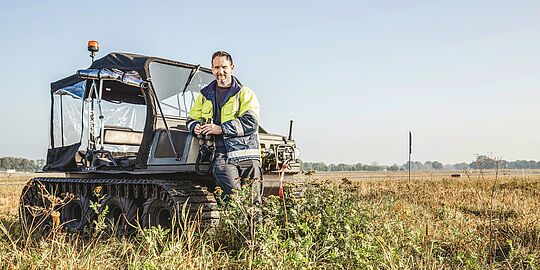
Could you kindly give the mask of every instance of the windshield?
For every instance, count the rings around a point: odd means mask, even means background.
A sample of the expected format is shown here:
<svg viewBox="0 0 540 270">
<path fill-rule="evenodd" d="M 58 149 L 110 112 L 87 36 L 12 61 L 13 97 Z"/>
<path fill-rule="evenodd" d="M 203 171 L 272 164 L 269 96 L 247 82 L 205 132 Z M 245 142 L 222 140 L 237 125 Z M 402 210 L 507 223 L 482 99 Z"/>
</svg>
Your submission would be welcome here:
<svg viewBox="0 0 540 270">
<path fill-rule="evenodd" d="M 149 66 L 149 70 L 153 87 L 159 100 L 164 114 L 167 115 L 186 117 L 197 95 L 199 95 L 200 90 L 214 80 L 214 76 L 208 72 L 199 70 L 194 74 L 195 69 L 170 65 L 153 61 Z M 186 83 L 191 79 L 190 84 L 186 87 Z"/>
</svg>

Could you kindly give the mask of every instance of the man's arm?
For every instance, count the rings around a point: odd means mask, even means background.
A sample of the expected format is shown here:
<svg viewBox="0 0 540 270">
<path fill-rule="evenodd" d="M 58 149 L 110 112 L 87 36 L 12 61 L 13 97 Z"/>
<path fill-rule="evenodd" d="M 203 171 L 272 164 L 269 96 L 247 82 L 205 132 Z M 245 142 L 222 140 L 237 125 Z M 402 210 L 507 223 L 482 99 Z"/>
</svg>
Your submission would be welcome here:
<svg viewBox="0 0 540 270">
<path fill-rule="evenodd" d="M 247 88 L 241 90 L 239 94 L 238 92 L 240 105 L 238 113 L 239 117 L 229 121 L 222 123 L 221 127 L 224 137 L 234 137 L 250 135 L 254 133 L 258 130 L 259 114 L 259 103 L 257 98 L 254 92 L 251 89 Z"/>
<path fill-rule="evenodd" d="M 188 118 L 186 124 L 188 130 L 193 134 L 197 135 L 201 133 L 201 127 L 199 123 L 201 121 L 202 117 L 202 110 L 203 98 L 202 94 L 198 96 L 197 97 L 189 113 Z"/>
</svg>

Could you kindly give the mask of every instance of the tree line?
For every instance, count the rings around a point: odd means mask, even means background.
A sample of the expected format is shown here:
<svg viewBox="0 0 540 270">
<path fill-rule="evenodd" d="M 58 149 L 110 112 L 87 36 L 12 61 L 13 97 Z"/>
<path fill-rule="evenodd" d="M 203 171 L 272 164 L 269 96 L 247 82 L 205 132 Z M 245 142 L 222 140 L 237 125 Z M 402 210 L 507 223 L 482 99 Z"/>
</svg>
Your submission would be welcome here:
<svg viewBox="0 0 540 270">
<path fill-rule="evenodd" d="M 465 162 L 453 164 L 443 164 L 438 161 L 424 161 L 426 162 L 414 161 L 411 162 L 411 171 L 451 170 L 486 169 L 540 169 L 540 161 L 524 160 L 508 161 L 489 157 L 485 155 L 479 155 L 475 160 L 469 163 Z M 401 165 L 396 164 L 390 165 L 380 165 L 376 163 L 368 164 L 357 163 L 355 164 L 346 164 L 342 163 L 338 164 L 327 164 L 323 162 L 301 162 L 301 169 L 305 171 L 315 170 L 316 171 L 407 171 L 409 167 L 409 163 L 408 162 Z"/>
<path fill-rule="evenodd" d="M 477 157 L 477 160 L 469 164 L 468 163 L 469 168 L 474 169 L 493 169 L 497 168 L 502 169 L 540 169 L 540 161 L 527 160 L 505 161 L 507 160 L 498 159 L 486 156 L 487 155 L 481 155 Z"/>
<path fill-rule="evenodd" d="M 45 164 L 45 159 L 32 160 L 24 158 L 14 157 L 2 157 L 0 160 L 0 171 L 14 170 L 18 171 L 27 172 L 41 171 L 41 170 Z"/>
<path fill-rule="evenodd" d="M 453 164 L 443 164 L 438 161 L 427 161 L 423 162 L 415 161 L 411 161 L 411 171 L 447 170 L 488 169 L 494 169 L 498 167 L 500 169 L 540 169 L 540 161 L 524 160 L 508 161 L 494 158 L 484 155 L 479 155 L 475 160 L 469 163 L 465 162 Z M 327 164 L 323 162 L 301 162 L 301 169 L 307 171 L 313 170 L 318 171 L 408 171 L 408 162 L 401 165 L 396 164 L 390 165 L 380 165 L 376 163 L 368 164 L 357 163 L 355 164 L 346 164 L 342 163 L 338 164 Z M 40 171 L 45 164 L 45 159 L 32 160 L 24 158 L 14 157 L 2 157 L 0 160 L 0 171 L 14 170 L 27 172 Z"/>
</svg>

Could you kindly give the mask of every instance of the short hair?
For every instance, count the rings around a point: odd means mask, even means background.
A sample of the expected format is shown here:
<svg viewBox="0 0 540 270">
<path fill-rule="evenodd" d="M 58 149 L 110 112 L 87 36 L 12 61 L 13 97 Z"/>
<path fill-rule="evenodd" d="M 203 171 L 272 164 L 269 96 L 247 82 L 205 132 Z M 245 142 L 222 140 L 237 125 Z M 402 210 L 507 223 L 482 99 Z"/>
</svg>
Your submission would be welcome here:
<svg viewBox="0 0 540 270">
<path fill-rule="evenodd" d="M 213 66 L 213 62 L 214 58 L 219 57 L 226 57 L 227 60 L 230 61 L 231 65 L 233 64 L 233 60 L 231 55 L 228 52 L 224 51 L 216 51 L 212 56 L 211 63 Z"/>
</svg>

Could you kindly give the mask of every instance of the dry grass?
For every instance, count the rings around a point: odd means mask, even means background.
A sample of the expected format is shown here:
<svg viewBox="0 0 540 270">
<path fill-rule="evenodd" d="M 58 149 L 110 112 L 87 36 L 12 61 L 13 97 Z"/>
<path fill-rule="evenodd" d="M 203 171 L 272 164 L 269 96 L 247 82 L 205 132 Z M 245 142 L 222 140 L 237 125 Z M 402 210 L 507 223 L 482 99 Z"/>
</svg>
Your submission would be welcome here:
<svg viewBox="0 0 540 270">
<path fill-rule="evenodd" d="M 20 196 L 23 188 L 27 181 L 34 177 L 58 177 L 64 174 L 26 173 L 0 173 L 0 218 L 12 217 L 17 216 L 18 212 L 18 205 Z"/>
<path fill-rule="evenodd" d="M 5 219 L 9 219 L 16 218 L 18 213 L 17 207 L 19 202 L 19 198 L 23 188 L 25 184 L 24 183 L 2 184 L 0 181 L 0 220 Z"/>
<path fill-rule="evenodd" d="M 373 226 L 381 229 L 377 229 L 383 243 L 405 254 L 417 254 L 410 257 L 409 266 L 438 268 L 458 265 L 467 268 L 482 268 L 488 265 L 496 265 L 506 268 L 534 268 L 540 258 L 540 194 L 540 176 L 537 172 L 507 171 L 495 176 L 495 171 L 482 172 L 464 173 L 462 178 L 451 178 L 449 172 L 435 177 L 430 173 L 416 173 L 410 183 L 401 176 L 401 180 L 395 180 L 387 175 L 382 179 L 372 180 L 353 180 L 332 174 L 325 174 L 314 177 L 314 181 L 326 184 L 349 183 L 360 196 L 365 209 L 369 209 L 374 221 Z M 390 256 L 387 261 L 395 267 Z M 444 257 L 450 260 L 439 260 Z"/>
<path fill-rule="evenodd" d="M 0 258 L 17 268 L 37 267 L 78 268 L 113 268 L 117 267 L 137 269 L 190 268 L 204 269 L 220 267 L 230 269 L 237 269 L 249 267 L 267 269 L 358 267 L 378 269 L 537 269 L 540 258 L 540 176 L 536 172 L 496 173 L 490 172 L 465 174 L 460 178 L 450 178 L 448 174 L 416 173 L 410 183 L 402 174 L 380 173 L 318 173 L 305 179 L 322 187 L 331 187 L 331 190 L 316 191 L 301 208 L 288 203 L 289 224 L 280 233 L 283 214 L 279 208 L 281 204 L 271 200 L 267 200 L 271 222 L 258 230 L 256 248 L 238 241 L 238 248 L 228 249 L 218 243 L 224 238 L 200 236 L 165 236 L 161 230 L 140 231 L 136 238 L 85 240 L 70 234 L 59 234 L 54 239 L 37 242 L 27 251 L 7 238 L 16 235 L 18 197 L 23 186 L 10 178 L 0 186 L 0 221 L 9 233 L 0 234 Z M 234 234 L 240 229 L 233 226 L 226 232 L 231 233 L 229 244 L 235 242 Z M 337 224 L 329 228 L 314 228 L 322 224 Z M 342 223 L 332 223 L 338 219 L 346 222 L 345 228 L 340 228 Z M 358 229 L 350 232 L 350 225 Z M 354 201 L 344 201 L 342 196 Z M 347 218 L 355 221 L 347 224 Z"/>
</svg>

